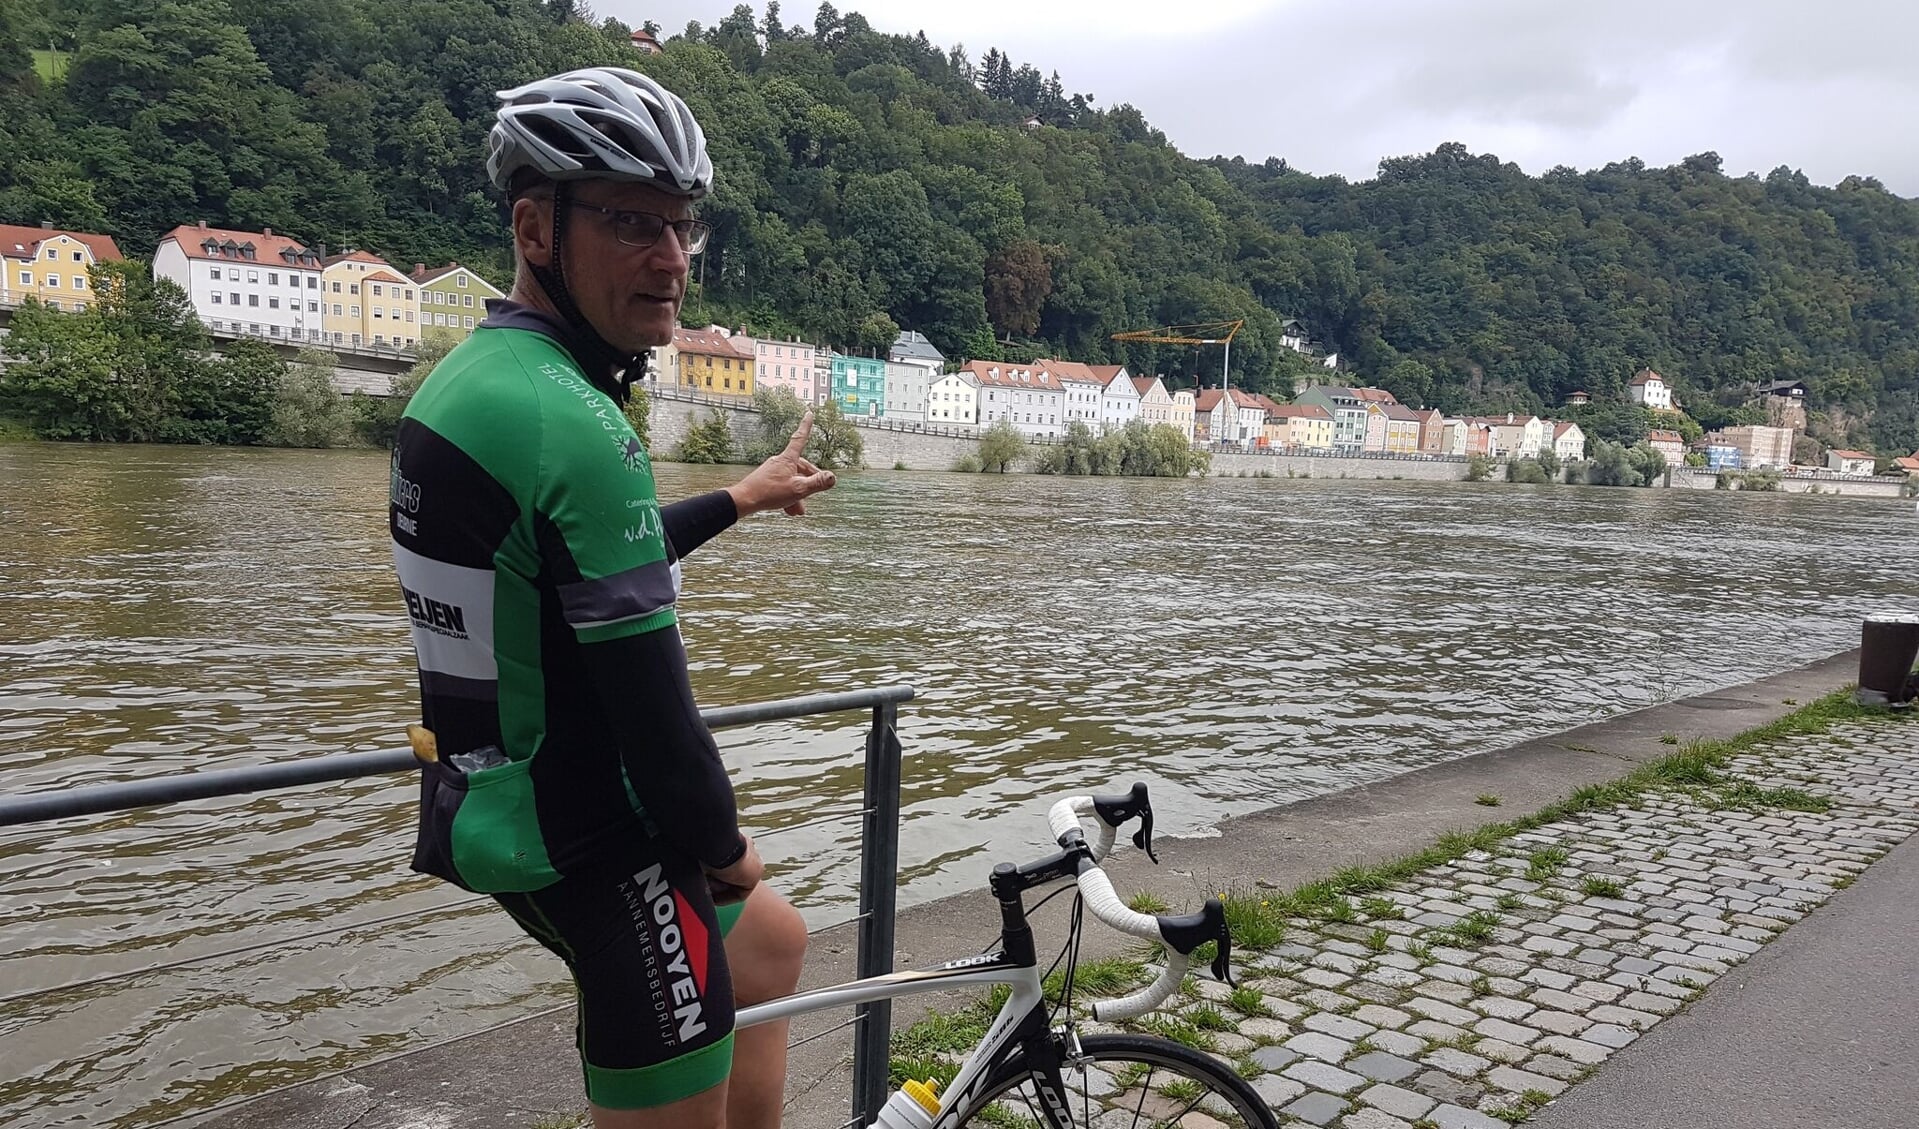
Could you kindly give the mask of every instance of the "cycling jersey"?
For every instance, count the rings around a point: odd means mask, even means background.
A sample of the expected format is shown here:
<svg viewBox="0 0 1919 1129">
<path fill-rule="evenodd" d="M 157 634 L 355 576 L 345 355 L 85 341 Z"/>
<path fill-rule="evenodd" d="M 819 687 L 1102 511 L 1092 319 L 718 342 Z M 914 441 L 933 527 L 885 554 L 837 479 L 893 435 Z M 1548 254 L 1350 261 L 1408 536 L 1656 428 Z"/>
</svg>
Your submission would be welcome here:
<svg viewBox="0 0 1919 1129">
<path fill-rule="evenodd" d="M 719 869 L 743 851 L 730 783 L 694 706 L 677 629 L 678 556 L 737 518 L 729 498 L 709 495 L 663 512 L 657 501 L 649 456 L 611 396 L 604 370 L 591 379 L 565 345 L 564 328 L 523 306 L 490 302 L 487 321 L 440 362 L 409 403 L 395 440 L 389 491 L 393 549 L 417 652 L 425 726 L 437 733 L 440 761 L 424 768 L 415 867 L 476 891 L 535 892 L 571 875 L 626 875 L 667 854 Z M 449 757 L 492 747 L 505 761 L 467 774 L 452 767 Z"/>
</svg>

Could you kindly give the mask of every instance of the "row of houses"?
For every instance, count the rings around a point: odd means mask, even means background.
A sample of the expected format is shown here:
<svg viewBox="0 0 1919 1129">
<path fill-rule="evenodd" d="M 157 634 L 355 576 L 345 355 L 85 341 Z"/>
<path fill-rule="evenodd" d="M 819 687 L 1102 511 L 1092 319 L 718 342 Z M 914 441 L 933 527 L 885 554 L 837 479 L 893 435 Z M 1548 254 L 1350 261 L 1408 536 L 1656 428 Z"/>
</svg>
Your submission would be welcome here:
<svg viewBox="0 0 1919 1129">
<path fill-rule="evenodd" d="M 211 227 L 201 222 L 174 228 L 157 244 L 152 261 L 152 276 L 172 280 L 186 292 L 197 316 L 215 333 L 334 348 L 377 347 L 410 350 L 431 330 L 463 338 L 484 317 L 484 301 L 504 295 L 471 269 L 454 262 L 433 268 L 419 262 L 406 271 L 365 250 L 348 249 L 329 255 L 324 245 L 312 247 L 269 228 L 254 232 Z M 87 270 L 96 263 L 124 258 L 110 236 L 61 230 L 44 223 L 39 228 L 0 224 L 0 259 L 4 259 L 0 304 L 17 305 L 31 297 L 54 309 L 80 310 L 92 303 Z"/>
</svg>

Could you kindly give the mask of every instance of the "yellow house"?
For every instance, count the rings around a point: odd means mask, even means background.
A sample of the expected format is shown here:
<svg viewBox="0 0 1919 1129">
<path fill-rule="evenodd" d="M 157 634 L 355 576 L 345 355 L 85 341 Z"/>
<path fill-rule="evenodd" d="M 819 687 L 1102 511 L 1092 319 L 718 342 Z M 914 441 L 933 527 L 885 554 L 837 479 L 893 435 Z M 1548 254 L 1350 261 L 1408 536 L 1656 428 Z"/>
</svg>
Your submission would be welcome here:
<svg viewBox="0 0 1919 1129">
<path fill-rule="evenodd" d="M 418 287 L 388 263 L 364 251 L 353 251 L 323 259 L 321 279 L 322 321 L 327 343 L 339 347 L 369 346 L 406 349 L 418 343 L 420 335 Z"/>
<path fill-rule="evenodd" d="M 734 339 L 715 326 L 705 330 L 676 329 L 667 361 L 673 370 L 665 374 L 670 383 L 715 395 L 749 397 L 753 394 L 755 365 L 754 344 L 750 339 Z"/>
<path fill-rule="evenodd" d="M 38 227 L 0 224 L 0 261 L 4 261 L 4 277 L 0 279 L 0 305 L 15 306 L 31 296 L 53 309 L 78 310 L 90 305 L 93 297 L 87 271 L 95 262 L 119 260 L 123 258 L 113 239 L 105 235 L 65 231 L 44 223 Z"/>
<path fill-rule="evenodd" d="M 484 317 L 486 300 L 503 298 L 504 294 L 470 269 L 453 262 L 430 270 L 423 263 L 416 263 L 408 279 L 417 287 L 419 324 L 422 337 L 428 331 L 449 333 L 463 340 Z"/>
</svg>

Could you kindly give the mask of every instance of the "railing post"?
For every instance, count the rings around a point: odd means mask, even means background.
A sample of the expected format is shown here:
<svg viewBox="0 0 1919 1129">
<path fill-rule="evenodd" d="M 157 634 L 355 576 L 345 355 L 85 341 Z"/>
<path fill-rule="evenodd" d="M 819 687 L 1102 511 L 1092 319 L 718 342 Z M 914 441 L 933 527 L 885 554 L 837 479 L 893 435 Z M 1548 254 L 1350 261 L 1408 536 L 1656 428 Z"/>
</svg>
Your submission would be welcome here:
<svg viewBox="0 0 1919 1129">
<path fill-rule="evenodd" d="M 864 812 L 859 898 L 857 973 L 861 979 L 893 972 L 901 773 L 896 704 L 889 702 L 874 707 L 866 747 Z M 854 1125 L 865 1126 L 875 1118 L 887 1097 L 890 1068 L 891 1002 L 884 1000 L 859 1006 L 856 1013 L 852 1108 Z"/>
</svg>

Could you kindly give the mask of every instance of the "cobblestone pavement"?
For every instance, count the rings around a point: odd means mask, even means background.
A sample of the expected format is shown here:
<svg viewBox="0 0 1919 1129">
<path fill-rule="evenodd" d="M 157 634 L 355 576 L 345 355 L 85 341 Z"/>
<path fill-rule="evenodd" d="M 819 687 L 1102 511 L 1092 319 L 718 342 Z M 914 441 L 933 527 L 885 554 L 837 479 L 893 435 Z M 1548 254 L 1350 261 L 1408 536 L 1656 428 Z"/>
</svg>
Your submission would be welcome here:
<svg viewBox="0 0 1919 1129">
<path fill-rule="evenodd" d="M 1919 757 L 1904 726 L 1850 724 L 1820 736 L 1785 739 L 1732 758 L 1715 784 L 1647 793 L 1628 806 L 1582 814 L 1514 837 L 1493 852 L 1475 852 L 1387 890 L 1333 904 L 1320 918 L 1288 918 L 1283 944 L 1236 958 L 1243 991 L 1196 978 L 1177 1027 L 1238 1064 L 1286 1124 L 1378 1129 L 1502 1129 L 1562 1093 L 1846 885 L 1875 859 L 1919 829 Z"/>
</svg>

